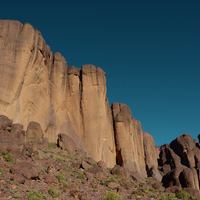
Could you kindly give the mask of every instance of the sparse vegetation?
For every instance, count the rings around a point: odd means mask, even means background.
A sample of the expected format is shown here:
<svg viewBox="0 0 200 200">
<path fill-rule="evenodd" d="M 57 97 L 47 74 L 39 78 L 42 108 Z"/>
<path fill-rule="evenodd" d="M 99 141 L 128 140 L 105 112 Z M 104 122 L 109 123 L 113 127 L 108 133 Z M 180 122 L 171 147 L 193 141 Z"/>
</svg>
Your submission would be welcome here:
<svg viewBox="0 0 200 200">
<path fill-rule="evenodd" d="M 55 176 L 58 180 L 59 182 L 65 186 L 69 186 L 69 185 L 66 178 L 61 174 L 59 174 Z"/>
<path fill-rule="evenodd" d="M 111 178 L 107 178 L 103 183 L 104 186 L 109 186 L 107 185 L 111 182 L 118 183 L 118 180 L 112 177 Z"/>
<path fill-rule="evenodd" d="M 57 144 L 55 143 L 48 143 L 48 148 L 53 149 L 57 148 Z"/>
<path fill-rule="evenodd" d="M 85 174 L 81 173 L 79 173 L 78 176 L 78 178 L 82 180 L 86 180 L 86 178 Z"/>
<path fill-rule="evenodd" d="M 159 200 L 177 200 L 176 195 L 173 193 L 166 193 L 162 194 L 159 198 Z"/>
<path fill-rule="evenodd" d="M 43 196 L 41 192 L 35 190 L 33 191 L 28 192 L 27 199 L 28 200 L 43 200 Z"/>
<path fill-rule="evenodd" d="M 13 155 L 8 153 L 7 151 L 2 151 L 0 155 L 1 156 L 2 156 L 4 160 L 11 164 L 14 164 L 14 161 L 12 157 L 13 157 Z"/>
<path fill-rule="evenodd" d="M 48 192 L 51 196 L 51 197 L 55 198 L 59 196 L 60 194 L 59 190 L 57 189 L 59 188 L 56 188 L 50 187 L 48 191 Z"/>
<path fill-rule="evenodd" d="M 189 200 L 191 196 L 189 193 L 188 193 L 183 189 L 181 189 L 176 195 L 177 198 L 180 199 L 184 199 Z"/>
<path fill-rule="evenodd" d="M 107 194 L 102 197 L 102 199 L 107 200 L 122 200 L 122 197 L 118 194 L 114 192 L 110 191 L 107 193 Z"/>
</svg>

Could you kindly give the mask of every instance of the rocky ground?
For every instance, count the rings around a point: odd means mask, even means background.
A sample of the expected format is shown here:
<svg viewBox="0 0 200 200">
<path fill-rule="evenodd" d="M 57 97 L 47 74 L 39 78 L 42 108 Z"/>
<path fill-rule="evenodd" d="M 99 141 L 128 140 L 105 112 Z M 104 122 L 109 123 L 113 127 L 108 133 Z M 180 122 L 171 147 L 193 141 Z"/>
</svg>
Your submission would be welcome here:
<svg viewBox="0 0 200 200">
<path fill-rule="evenodd" d="M 50 143 L 44 138 L 38 139 L 33 138 L 28 142 L 30 146 L 37 144 L 38 149 L 27 156 L 15 151 L 2 151 L 0 155 L 0 188 L 1 186 L 0 197 L 1 200 L 8 199 L 26 199 L 30 200 L 55 199 L 63 200 L 68 199 L 95 200 L 96 199 L 116 200 L 125 199 L 176 199 L 175 194 L 171 193 L 164 193 L 165 189 L 154 178 L 147 178 L 141 181 L 132 175 L 123 167 L 117 166 L 111 169 L 107 168 L 105 163 L 101 161 L 96 162 L 92 159 L 87 157 L 84 151 L 78 150 L 73 154 L 71 154 L 67 151 L 60 148 L 54 143 Z M 31 152 L 31 148 L 26 150 Z"/>
</svg>

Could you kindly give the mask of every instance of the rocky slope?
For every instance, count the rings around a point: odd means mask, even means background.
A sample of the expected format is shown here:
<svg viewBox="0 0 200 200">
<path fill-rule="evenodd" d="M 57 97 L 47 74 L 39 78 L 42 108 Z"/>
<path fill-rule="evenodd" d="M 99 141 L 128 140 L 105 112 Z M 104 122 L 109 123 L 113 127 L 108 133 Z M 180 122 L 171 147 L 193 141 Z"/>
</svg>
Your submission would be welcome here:
<svg viewBox="0 0 200 200">
<path fill-rule="evenodd" d="M 86 152 L 82 149 L 78 149 L 75 142 L 71 138 L 65 134 L 59 134 L 57 143 L 50 143 L 45 137 L 40 125 L 36 122 L 30 122 L 26 131 L 23 130 L 23 125 L 19 124 L 13 124 L 11 120 L 1 114 L 0 119 L 0 193 L 0 200 L 14 199 L 25 200 L 39 200 L 50 199 L 70 200 L 74 199 L 87 200 L 122 200 L 134 199 L 151 200 L 155 199 L 166 200 L 186 199 L 197 200 L 200 196 L 197 189 L 186 188 L 183 190 L 179 187 L 173 186 L 165 189 L 157 179 L 153 178 L 141 178 L 135 173 L 130 172 L 125 168 L 118 165 L 112 168 L 107 168 L 106 163 L 102 161 L 97 162 L 91 158 L 86 156 Z"/>
<path fill-rule="evenodd" d="M 83 65 L 80 69 L 73 66 L 68 67 L 64 57 L 59 53 L 52 54 L 49 46 L 45 42 L 40 32 L 27 23 L 22 24 L 18 21 L 0 20 L 0 77 L 1 81 L 0 86 L 0 113 L 7 116 L 12 119 L 14 123 L 18 123 L 23 124 L 25 130 L 31 121 L 40 123 L 45 136 L 52 142 L 56 142 L 58 133 L 64 133 L 72 138 L 80 149 L 84 149 L 94 160 L 102 160 L 106 163 L 108 167 L 113 167 L 116 163 L 126 167 L 131 171 L 139 173 L 142 177 L 146 177 L 147 173 L 146 169 L 150 170 L 153 165 L 157 167 L 157 152 L 154 146 L 154 139 L 148 134 L 142 131 L 140 122 L 131 117 L 131 112 L 127 105 L 114 103 L 111 108 L 107 99 L 106 78 L 106 74 L 101 68 L 90 65 Z"/>
</svg>

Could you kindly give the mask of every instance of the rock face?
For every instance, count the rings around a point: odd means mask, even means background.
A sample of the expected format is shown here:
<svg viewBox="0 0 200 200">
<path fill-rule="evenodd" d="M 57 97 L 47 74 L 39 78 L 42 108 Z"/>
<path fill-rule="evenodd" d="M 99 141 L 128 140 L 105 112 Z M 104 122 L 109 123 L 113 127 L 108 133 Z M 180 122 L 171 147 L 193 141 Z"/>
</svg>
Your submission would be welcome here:
<svg viewBox="0 0 200 200">
<path fill-rule="evenodd" d="M 130 171 L 137 172 L 145 178 L 147 174 L 146 169 L 150 170 L 152 166 L 157 167 L 157 157 L 156 153 L 154 140 L 151 135 L 147 133 L 142 131 L 141 127 L 141 123 L 135 119 L 134 119 L 128 106 L 124 104 L 114 103 L 113 102 L 112 107 L 114 122 L 115 134 L 116 144 L 116 148 L 117 160 L 118 164 L 123 166 L 130 170 Z"/>
<path fill-rule="evenodd" d="M 200 159 L 200 150 L 199 145 L 196 140 L 192 139 L 190 135 L 189 134 L 185 134 L 183 135 L 178 137 L 168 145 L 164 145 L 160 147 L 160 153 L 159 164 L 165 175 L 163 178 L 163 184 L 167 187 L 175 186 L 182 187 L 190 188 L 194 189 L 199 190 L 199 185 L 200 179 L 199 175 Z"/>
<path fill-rule="evenodd" d="M 51 142 L 56 142 L 59 133 L 64 134 L 75 142 L 77 149 L 81 149 L 96 161 L 101 160 L 105 162 L 108 167 L 113 167 L 116 163 L 117 156 L 117 163 L 127 168 L 130 172 L 137 173 L 143 177 L 146 177 L 147 173 L 153 166 L 157 167 L 156 157 L 157 155 L 152 136 L 142 131 L 140 122 L 134 119 L 131 115 L 130 109 L 124 104 L 114 103 L 111 109 L 107 98 L 106 77 L 105 73 L 101 68 L 90 65 L 83 65 L 80 69 L 73 66 L 68 67 L 65 58 L 59 53 L 52 54 L 50 47 L 45 42 L 40 32 L 27 23 L 23 24 L 17 21 L 0 20 L 0 77 L 1 81 L 0 86 L 0 114 L 8 116 L 9 119 L 3 118 L 1 126 L 3 127 L 5 123 L 15 124 L 6 126 L 9 130 L 11 129 L 20 136 L 22 141 L 26 141 L 28 136 L 39 138 L 46 137 Z M 28 127 L 31 120 L 33 124 Z M 28 132 L 22 131 L 23 127 Z M 5 134 L 2 131 L 2 135 L 6 138 Z M 13 122 L 8 120 L 13 118 Z M 66 144 L 70 141 L 65 141 Z M 16 148 L 22 148 L 21 146 Z"/>
</svg>

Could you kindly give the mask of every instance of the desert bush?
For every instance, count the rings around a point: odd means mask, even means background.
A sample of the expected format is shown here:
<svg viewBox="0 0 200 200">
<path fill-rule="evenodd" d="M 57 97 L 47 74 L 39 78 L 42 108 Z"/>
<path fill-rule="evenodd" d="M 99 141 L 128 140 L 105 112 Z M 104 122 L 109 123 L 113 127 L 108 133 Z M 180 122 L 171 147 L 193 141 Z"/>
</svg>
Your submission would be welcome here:
<svg viewBox="0 0 200 200">
<path fill-rule="evenodd" d="M 28 192 L 27 199 L 28 200 L 43 200 L 43 196 L 41 192 L 34 190 L 36 191 L 32 191 Z"/>
<path fill-rule="evenodd" d="M 14 164 L 14 161 L 12 157 L 14 156 L 12 154 L 8 154 L 8 152 L 6 151 L 2 151 L 0 155 L 1 156 L 2 156 L 4 160 L 11 164 Z"/>
<path fill-rule="evenodd" d="M 107 193 L 107 194 L 102 197 L 102 199 L 107 200 L 122 200 L 122 197 L 118 194 L 114 192 L 110 191 Z"/>
<path fill-rule="evenodd" d="M 174 193 L 166 193 L 162 194 L 159 198 L 159 200 L 177 200 L 177 199 Z"/>
<path fill-rule="evenodd" d="M 141 191 L 133 191 L 129 194 L 133 195 L 134 194 L 138 196 L 144 196 L 143 192 Z"/>
<path fill-rule="evenodd" d="M 81 173 L 79 173 L 78 176 L 78 178 L 82 180 L 86 180 L 86 178 L 85 174 Z"/>
<path fill-rule="evenodd" d="M 148 196 L 151 198 L 157 199 L 157 196 L 154 194 Z"/>
<path fill-rule="evenodd" d="M 176 195 L 177 198 L 180 199 L 184 199 L 189 200 L 191 196 L 190 194 L 183 189 L 181 189 Z"/>
<path fill-rule="evenodd" d="M 55 143 L 48 143 L 48 148 L 53 149 L 57 148 L 57 144 Z"/>
<path fill-rule="evenodd" d="M 118 180 L 112 177 L 111 178 L 107 178 L 103 183 L 104 186 L 109 186 L 107 185 L 111 182 L 116 183 L 118 183 Z"/>
<path fill-rule="evenodd" d="M 20 198 L 21 197 L 20 194 L 16 194 L 15 193 L 14 198 Z"/>
<path fill-rule="evenodd" d="M 55 177 L 57 178 L 59 182 L 65 186 L 69 186 L 69 185 L 66 178 L 61 174 L 57 174 Z"/>
<path fill-rule="evenodd" d="M 59 190 L 57 189 L 59 188 L 56 188 L 50 187 L 48 191 L 48 192 L 51 196 L 52 197 L 54 198 L 59 196 L 60 194 Z"/>
</svg>

